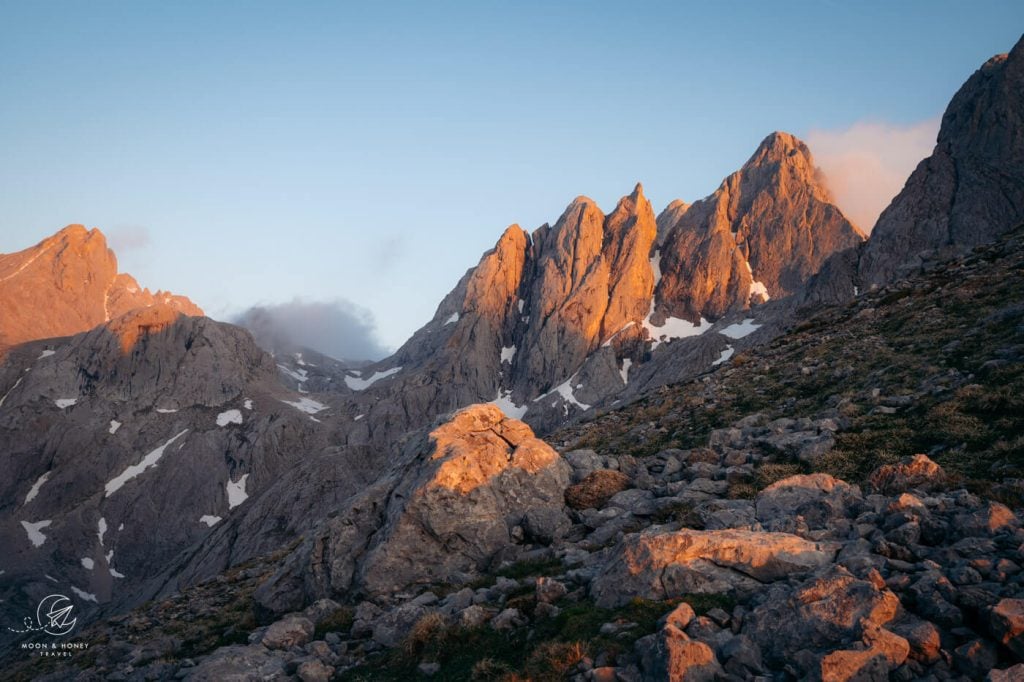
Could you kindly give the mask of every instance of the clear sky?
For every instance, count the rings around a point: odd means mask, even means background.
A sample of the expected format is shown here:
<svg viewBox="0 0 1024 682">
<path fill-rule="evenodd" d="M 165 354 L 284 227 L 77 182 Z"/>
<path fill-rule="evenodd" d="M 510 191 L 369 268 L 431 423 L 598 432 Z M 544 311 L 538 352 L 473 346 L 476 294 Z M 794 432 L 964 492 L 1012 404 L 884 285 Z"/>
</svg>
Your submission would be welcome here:
<svg viewBox="0 0 1024 682">
<path fill-rule="evenodd" d="M 221 320 L 259 303 L 347 300 L 373 311 L 381 343 L 394 348 L 431 316 L 438 301 L 511 222 L 530 229 L 557 217 L 576 194 L 587 194 L 608 211 L 639 179 L 658 211 L 673 198 L 700 199 L 745 161 L 765 134 L 779 128 L 803 136 L 859 126 L 932 126 L 959 85 L 990 56 L 1010 49 L 1024 31 L 1023 2 L 552 2 L 32 2 L 0 2 L 0 252 L 19 251 L 72 222 L 100 228 L 114 240 L 122 267 L 145 285 L 187 295 Z"/>
</svg>

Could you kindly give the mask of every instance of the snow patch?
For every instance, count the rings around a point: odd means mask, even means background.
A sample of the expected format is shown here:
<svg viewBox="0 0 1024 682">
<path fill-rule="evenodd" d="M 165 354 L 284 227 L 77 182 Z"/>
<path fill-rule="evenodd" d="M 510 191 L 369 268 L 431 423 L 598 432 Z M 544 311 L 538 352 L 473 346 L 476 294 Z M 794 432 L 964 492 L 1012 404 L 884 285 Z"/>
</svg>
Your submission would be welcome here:
<svg viewBox="0 0 1024 682">
<path fill-rule="evenodd" d="M 157 413 L 166 414 L 175 413 L 179 410 L 176 409 L 158 408 L 156 410 Z"/>
<path fill-rule="evenodd" d="M 18 387 L 22 381 L 24 377 L 19 377 L 15 383 L 0 399 L 0 407 L 2 407 L 5 401 L 12 391 Z"/>
<path fill-rule="evenodd" d="M 513 345 L 509 347 L 502 347 L 500 355 L 501 364 L 507 362 L 511 363 L 516 353 L 517 349 L 516 345 Z"/>
<path fill-rule="evenodd" d="M 94 603 L 98 603 L 96 595 L 91 593 L 88 593 L 74 586 L 71 586 L 71 591 L 81 599 L 86 601 L 90 601 Z"/>
<path fill-rule="evenodd" d="M 230 424 L 243 424 L 243 419 L 240 410 L 236 409 L 232 409 L 221 413 L 217 416 L 216 421 L 217 426 L 224 427 Z"/>
<path fill-rule="evenodd" d="M 710 323 L 701 316 L 698 325 L 681 318 L 667 317 L 661 326 L 655 326 L 651 321 L 655 311 L 655 304 L 652 298 L 651 309 L 642 324 L 652 338 L 652 352 L 659 345 L 677 339 L 698 336 L 704 333 L 710 329 Z"/>
<path fill-rule="evenodd" d="M 756 324 L 753 318 L 746 318 L 742 322 L 732 324 L 721 330 L 719 333 L 729 338 L 736 339 L 744 338 L 753 332 L 762 325 Z"/>
<path fill-rule="evenodd" d="M 48 479 L 52 472 L 48 471 L 43 474 L 34 482 L 26 496 L 24 504 L 27 504 L 33 500 L 38 494 L 41 487 Z"/>
<path fill-rule="evenodd" d="M 512 390 L 503 391 L 499 390 L 497 397 L 489 403 L 498 407 L 506 416 L 516 419 L 521 419 L 528 409 L 528 405 L 517 405 L 511 400 Z"/>
<path fill-rule="evenodd" d="M 721 353 L 719 358 L 712 363 L 713 366 L 722 364 L 728 360 L 734 354 L 734 350 L 732 346 L 727 346 Z"/>
<path fill-rule="evenodd" d="M 116 420 L 111 420 L 109 426 L 108 434 L 115 434 L 122 424 L 122 423 Z"/>
<path fill-rule="evenodd" d="M 631 358 L 624 358 L 622 362 L 622 366 L 620 370 L 620 375 L 622 379 L 624 384 L 628 384 L 628 375 L 632 362 Z"/>
<path fill-rule="evenodd" d="M 459 312 L 454 312 L 444 323 L 445 326 L 449 324 L 456 323 L 460 318 Z"/>
<path fill-rule="evenodd" d="M 304 369 L 293 370 L 286 366 L 278 363 L 277 366 L 280 370 L 300 383 L 304 382 L 308 380 L 308 371 Z"/>
<path fill-rule="evenodd" d="M 40 531 L 52 524 L 52 520 L 45 520 L 36 522 L 21 521 L 21 524 L 24 528 L 32 545 L 37 548 L 45 544 L 46 536 Z"/>
<path fill-rule="evenodd" d="M 630 321 L 614 333 L 606 340 L 602 343 L 602 347 L 609 347 L 613 339 L 615 338 L 621 333 L 635 324 L 635 321 Z"/>
<path fill-rule="evenodd" d="M 517 304 L 519 314 L 522 314 L 524 310 L 525 301 L 521 300 L 519 300 Z"/>
<path fill-rule="evenodd" d="M 662 275 L 660 264 L 661 257 L 660 254 L 660 249 L 658 249 L 650 259 L 650 263 L 654 279 L 654 287 L 656 288 L 661 281 Z M 652 305 L 653 303 L 653 294 L 652 296 Z"/>
<path fill-rule="evenodd" d="M 356 415 L 353 419 L 353 421 L 358 421 L 364 418 L 366 416 L 363 414 L 358 414 L 360 415 Z"/>
<path fill-rule="evenodd" d="M 767 302 L 770 298 L 767 288 L 762 282 L 757 281 L 753 281 L 750 287 L 748 297 L 751 298 L 758 296 L 761 302 Z"/>
<path fill-rule="evenodd" d="M 248 497 L 246 490 L 246 481 L 249 474 L 244 474 L 236 483 L 229 479 L 226 485 L 226 490 L 228 498 L 229 509 L 233 509 L 246 501 Z"/>
<path fill-rule="evenodd" d="M 57 352 L 54 350 L 47 349 L 43 350 L 37 360 L 40 360 L 53 355 Z"/>
<path fill-rule="evenodd" d="M 387 370 L 375 372 L 370 378 L 364 379 L 358 376 L 346 375 L 344 378 L 345 383 L 350 389 L 358 391 L 364 390 L 378 381 L 393 375 L 400 371 L 403 368 L 399 366 Z"/>
<path fill-rule="evenodd" d="M 253 408 L 253 401 L 250 399 L 245 399 L 244 404 L 244 408 L 251 411 Z"/>
<path fill-rule="evenodd" d="M 54 401 L 55 404 L 58 408 L 63 409 L 75 405 L 77 402 L 77 398 L 65 398 L 63 399 L 58 399 Z"/>
<path fill-rule="evenodd" d="M 107 524 L 104 518 L 101 517 L 98 522 L 98 537 L 100 545 L 103 546 L 104 542 L 104 536 L 107 530 Z M 123 523 L 120 527 L 123 528 Z"/>
<path fill-rule="evenodd" d="M 212 527 L 221 520 L 221 516 L 207 515 L 202 515 L 199 520 L 201 523 L 205 523 L 208 527 Z"/>
<path fill-rule="evenodd" d="M 556 393 L 562 397 L 565 404 L 565 413 L 568 414 L 568 405 L 572 404 L 583 410 L 589 410 L 592 406 L 581 402 L 575 398 L 572 387 L 576 376 L 574 373 L 569 379 L 542 395 L 534 399 L 534 403 Z M 583 384 L 578 384 L 579 388 Z"/>
<path fill-rule="evenodd" d="M 304 397 L 297 401 L 291 401 L 283 400 L 281 401 L 292 406 L 299 410 L 308 414 L 315 414 L 328 408 L 328 406 L 310 398 L 306 398 Z"/>
<path fill-rule="evenodd" d="M 81 563 L 84 568 L 91 571 L 94 567 L 94 561 L 90 558 L 86 557 L 81 559 Z"/>
<path fill-rule="evenodd" d="M 186 429 L 174 436 L 166 442 L 149 453 L 137 464 L 129 466 L 120 474 L 105 485 L 105 497 L 108 497 L 119 489 L 128 481 L 140 475 L 148 468 L 156 465 L 159 460 L 162 456 L 166 448 L 183 435 L 189 431 Z"/>
</svg>

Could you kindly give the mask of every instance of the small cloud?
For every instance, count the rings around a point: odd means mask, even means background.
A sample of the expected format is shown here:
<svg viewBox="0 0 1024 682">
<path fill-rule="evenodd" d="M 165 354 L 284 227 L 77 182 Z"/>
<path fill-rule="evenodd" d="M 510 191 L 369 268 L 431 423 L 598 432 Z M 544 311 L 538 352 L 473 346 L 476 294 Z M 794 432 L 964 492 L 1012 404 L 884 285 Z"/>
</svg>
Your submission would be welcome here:
<svg viewBox="0 0 1024 682">
<path fill-rule="evenodd" d="M 261 347 L 270 350 L 301 346 L 313 349 L 337 359 L 348 360 L 378 360 L 390 353 L 377 337 L 376 323 L 372 312 L 345 299 L 326 302 L 318 302 L 295 299 L 288 303 L 254 306 L 236 317 L 232 322 L 250 330 Z"/>
<path fill-rule="evenodd" d="M 151 242 L 151 237 L 147 228 L 143 226 L 124 226 L 114 228 L 107 233 L 107 240 L 110 247 L 115 253 L 123 253 L 128 251 L 141 249 L 147 247 Z"/>
<path fill-rule="evenodd" d="M 847 128 L 834 130 L 812 129 L 805 137 L 818 165 L 825 174 L 837 204 L 855 224 L 867 233 L 872 229 L 880 213 L 900 190 L 917 164 L 933 150 L 940 122 L 938 117 L 913 124 L 901 125 L 878 122 L 858 122 Z"/>
</svg>

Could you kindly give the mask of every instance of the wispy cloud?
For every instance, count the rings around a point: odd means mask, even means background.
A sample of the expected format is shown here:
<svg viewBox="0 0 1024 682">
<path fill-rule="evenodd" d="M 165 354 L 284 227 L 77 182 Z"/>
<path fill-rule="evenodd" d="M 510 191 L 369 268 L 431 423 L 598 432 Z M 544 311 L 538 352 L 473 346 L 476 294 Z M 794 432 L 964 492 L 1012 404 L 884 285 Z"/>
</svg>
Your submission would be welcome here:
<svg viewBox="0 0 1024 682">
<path fill-rule="evenodd" d="M 825 174 L 837 204 L 858 227 L 869 233 L 879 214 L 902 188 L 907 178 L 919 162 L 932 152 L 941 119 L 934 118 L 908 125 L 899 125 L 882 122 L 862 121 L 843 129 L 811 129 L 805 138 L 818 165 Z"/>
<path fill-rule="evenodd" d="M 151 237 L 148 228 L 141 226 L 121 226 L 109 230 L 106 235 L 109 246 L 116 253 L 121 253 L 144 248 L 151 243 Z"/>
<path fill-rule="evenodd" d="M 389 352 L 377 337 L 376 323 L 372 312 L 345 299 L 323 302 L 296 299 L 287 303 L 255 306 L 235 317 L 233 322 L 250 330 L 260 345 L 267 350 L 277 350 L 297 346 L 304 346 L 338 359 L 351 360 L 374 360 L 382 358 Z"/>
</svg>

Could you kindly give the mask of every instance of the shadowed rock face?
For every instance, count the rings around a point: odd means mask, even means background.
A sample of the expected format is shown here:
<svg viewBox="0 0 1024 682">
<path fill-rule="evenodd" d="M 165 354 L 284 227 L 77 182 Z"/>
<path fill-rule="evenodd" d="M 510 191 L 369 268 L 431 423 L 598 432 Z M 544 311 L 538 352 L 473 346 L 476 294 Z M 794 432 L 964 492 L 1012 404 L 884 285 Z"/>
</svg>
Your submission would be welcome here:
<svg viewBox="0 0 1024 682">
<path fill-rule="evenodd" d="M 945 111 L 933 154 L 918 165 L 902 190 L 880 216 L 863 253 L 860 271 L 865 286 L 877 286 L 891 282 L 900 271 L 920 264 L 922 253 L 938 255 L 991 241 L 1024 221 L 1024 42 L 1023 38 L 1010 53 L 993 57 L 971 76 L 955 95 Z"/>
<path fill-rule="evenodd" d="M 90 617 L 90 609 L 137 603 L 136 596 L 182 551 L 202 541 L 235 507 L 244 506 L 307 454 L 324 448 L 327 430 L 293 405 L 301 398 L 278 384 L 273 360 L 256 346 L 249 332 L 205 318 L 184 316 L 170 303 L 138 309 L 74 337 L 26 343 L 10 349 L 0 364 L 0 471 L 0 543 L 6 548 L 0 566 L 4 574 L 3 601 L 13 605 L 30 604 L 58 586 L 66 592 L 72 587 L 93 598 L 82 602 L 83 617 Z"/>
<path fill-rule="evenodd" d="M 117 273 L 117 261 L 100 230 L 88 230 L 80 225 L 71 225 L 36 245 L 17 253 L 0 254 L 0 351 L 17 344 L 31 340 L 67 336 L 81 332 L 118 317 L 127 311 L 161 302 L 187 315 L 201 316 L 203 312 L 187 298 L 160 291 L 153 293 L 140 287 L 130 275 Z"/>
</svg>

